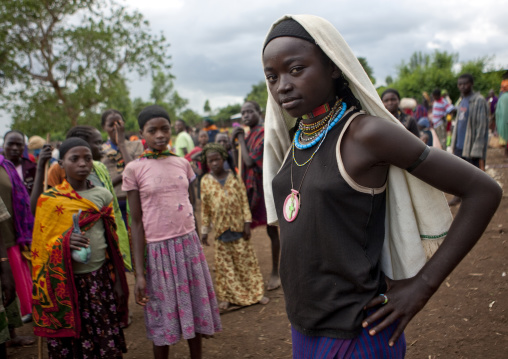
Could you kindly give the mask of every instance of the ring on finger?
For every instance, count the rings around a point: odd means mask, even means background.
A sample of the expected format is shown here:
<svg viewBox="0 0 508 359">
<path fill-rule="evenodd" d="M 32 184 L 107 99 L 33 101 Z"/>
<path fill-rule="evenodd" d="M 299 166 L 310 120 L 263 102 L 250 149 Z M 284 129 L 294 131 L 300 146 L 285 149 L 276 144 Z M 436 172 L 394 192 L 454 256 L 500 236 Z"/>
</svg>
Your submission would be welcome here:
<svg viewBox="0 0 508 359">
<path fill-rule="evenodd" d="M 384 301 L 380 304 L 384 305 L 387 304 L 389 300 L 388 301 L 388 297 L 384 294 L 380 294 L 380 297 L 381 295 L 384 299 Z"/>
</svg>

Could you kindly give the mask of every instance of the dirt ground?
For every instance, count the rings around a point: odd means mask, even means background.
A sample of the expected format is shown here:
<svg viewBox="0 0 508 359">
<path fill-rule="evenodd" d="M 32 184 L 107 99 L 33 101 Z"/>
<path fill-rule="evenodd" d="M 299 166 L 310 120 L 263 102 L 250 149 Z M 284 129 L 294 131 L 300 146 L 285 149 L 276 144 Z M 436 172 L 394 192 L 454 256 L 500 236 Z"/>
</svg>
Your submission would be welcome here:
<svg viewBox="0 0 508 359">
<path fill-rule="evenodd" d="M 406 329 L 407 349 L 407 358 L 423 358 L 427 359 L 442 358 L 508 358 L 508 279 L 507 275 L 508 269 L 508 194 L 506 194 L 495 216 L 477 245 L 445 282 L 423 310 L 417 315 Z M 229 312 L 221 316 L 224 331 L 203 342 L 204 358 L 292 358 L 290 326 L 286 316 L 282 288 L 266 293 L 271 300 L 266 306 L 256 305 Z M 133 324 L 125 330 L 128 352 L 124 357 L 129 359 L 152 358 L 152 343 L 146 339 L 142 308 L 135 304 L 131 295 L 130 306 L 133 313 Z M 487 172 L 505 188 L 508 186 L 508 162 L 504 161 L 502 149 L 488 149 Z M 265 228 L 253 230 L 253 241 L 265 280 L 267 280 L 270 270 L 270 246 Z M 37 345 L 29 347 L 8 349 L 9 359 L 26 359 L 37 358 Z M 170 358 L 189 358 L 186 342 L 182 341 L 170 349 Z M 213 275 L 213 247 L 206 247 L 205 252 Z M 26 325 L 17 332 L 23 335 L 31 335 L 32 325 Z M 127 275 L 132 289 L 134 283 L 133 276 Z M 44 358 L 48 357 L 44 341 Z"/>
</svg>

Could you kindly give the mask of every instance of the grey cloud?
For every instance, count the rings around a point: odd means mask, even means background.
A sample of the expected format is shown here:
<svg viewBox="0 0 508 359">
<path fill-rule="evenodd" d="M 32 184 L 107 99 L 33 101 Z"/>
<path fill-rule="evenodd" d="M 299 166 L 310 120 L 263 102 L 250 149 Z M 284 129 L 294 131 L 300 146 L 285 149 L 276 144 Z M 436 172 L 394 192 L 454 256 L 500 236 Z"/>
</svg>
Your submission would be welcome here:
<svg viewBox="0 0 508 359">
<path fill-rule="evenodd" d="M 410 2 L 381 2 L 375 1 L 339 2 L 331 0 L 313 3 L 311 7 L 304 3 L 293 1 L 239 3 L 217 0 L 213 2 L 189 2 L 182 11 L 168 14 L 147 15 L 155 31 L 163 30 L 172 46 L 170 50 L 174 65 L 173 72 L 177 79 L 174 83 L 188 94 L 200 91 L 210 93 L 210 97 L 225 95 L 242 98 L 250 91 L 251 85 L 263 79 L 260 55 L 262 43 L 271 23 L 286 13 L 312 13 L 329 19 L 350 45 L 356 55 L 365 57 L 373 69 L 379 85 L 387 75 L 395 76 L 397 64 L 408 60 L 415 51 L 430 53 L 434 51 L 426 46 L 431 42 L 437 44 L 441 50 L 460 53 L 460 61 L 496 54 L 500 57 L 508 55 L 503 39 L 493 39 L 487 44 L 466 44 L 458 49 L 453 49 L 450 38 L 437 39 L 435 34 L 462 34 L 468 32 L 476 16 L 498 27 L 501 34 L 508 34 L 508 24 L 499 12 L 465 4 L 458 8 L 440 1 Z"/>
</svg>

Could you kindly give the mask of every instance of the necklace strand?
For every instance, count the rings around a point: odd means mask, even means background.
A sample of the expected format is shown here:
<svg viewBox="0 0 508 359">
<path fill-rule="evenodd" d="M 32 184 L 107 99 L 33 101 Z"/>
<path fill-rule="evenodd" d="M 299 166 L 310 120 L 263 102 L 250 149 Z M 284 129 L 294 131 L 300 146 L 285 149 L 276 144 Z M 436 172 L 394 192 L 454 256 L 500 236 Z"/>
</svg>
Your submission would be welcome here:
<svg viewBox="0 0 508 359">
<path fill-rule="evenodd" d="M 300 135 L 302 131 L 299 129 L 296 133 L 294 138 L 293 145 L 297 148 L 301 150 L 311 148 L 323 139 L 326 135 L 329 130 L 341 119 L 345 112 L 347 108 L 346 103 L 342 102 L 342 109 L 339 114 L 335 117 L 333 121 L 328 122 L 327 126 L 325 130 L 319 133 L 317 137 L 309 143 L 305 144 L 301 144 L 299 140 Z"/>
<path fill-rule="evenodd" d="M 319 144 L 316 149 L 308 160 L 301 164 L 296 161 L 295 154 L 295 147 L 299 149 L 298 144 L 298 140 L 299 132 L 296 133 L 293 141 L 292 150 L 292 154 L 293 160 L 297 166 L 302 167 L 308 163 L 312 160 L 324 141 L 329 130 L 335 126 L 343 116 L 346 108 L 347 107 L 345 103 L 343 103 L 343 109 L 335 118 L 332 122 L 329 122 L 323 135 L 318 141 L 314 140 L 314 141 L 319 142 Z M 310 145 L 305 145 L 305 149 L 314 146 L 309 144 Z M 292 172 L 292 166 L 291 169 Z"/>
<path fill-rule="evenodd" d="M 308 124 L 303 123 L 303 121 L 300 121 L 299 125 L 299 129 L 307 133 L 307 131 L 313 131 L 317 129 L 318 130 L 324 127 L 336 111 L 338 111 L 339 106 L 342 102 L 342 100 L 338 99 L 333 107 L 332 107 L 327 116 L 326 116 L 322 119 L 314 123 Z"/>
</svg>

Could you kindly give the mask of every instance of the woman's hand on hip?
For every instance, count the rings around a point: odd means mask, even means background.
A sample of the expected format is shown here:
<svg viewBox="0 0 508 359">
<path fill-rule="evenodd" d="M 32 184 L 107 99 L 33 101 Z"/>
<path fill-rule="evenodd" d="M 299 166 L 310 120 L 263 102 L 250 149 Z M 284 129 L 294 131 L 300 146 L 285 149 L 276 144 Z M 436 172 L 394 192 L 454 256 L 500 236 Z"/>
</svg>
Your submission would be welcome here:
<svg viewBox="0 0 508 359">
<path fill-rule="evenodd" d="M 365 307 L 366 310 L 378 307 L 378 309 L 364 320 L 362 324 L 364 328 L 369 326 L 376 322 L 380 322 L 369 329 L 369 334 L 374 335 L 380 332 L 396 321 L 398 321 L 397 327 L 389 341 L 389 345 L 393 346 L 400 336 L 412 318 L 423 308 L 434 292 L 433 290 L 417 277 L 401 280 L 393 280 L 386 278 L 388 286 L 388 291 L 372 299 Z"/>
</svg>

